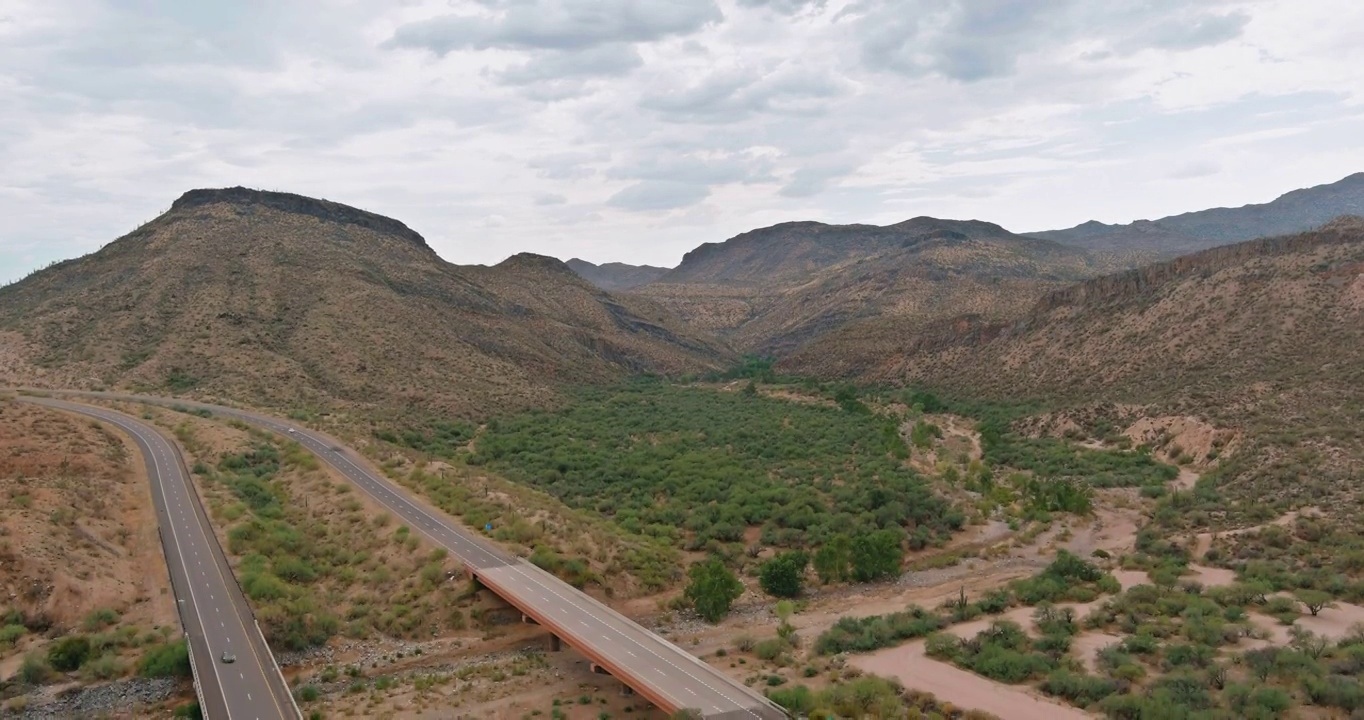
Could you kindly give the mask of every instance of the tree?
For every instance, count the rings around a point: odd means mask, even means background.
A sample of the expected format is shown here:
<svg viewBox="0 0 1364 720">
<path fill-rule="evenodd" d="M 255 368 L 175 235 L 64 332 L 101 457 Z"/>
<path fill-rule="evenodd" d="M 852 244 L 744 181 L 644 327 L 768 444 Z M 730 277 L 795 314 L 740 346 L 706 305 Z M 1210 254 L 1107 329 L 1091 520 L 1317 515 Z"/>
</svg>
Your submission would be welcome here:
<svg viewBox="0 0 1364 720">
<path fill-rule="evenodd" d="M 853 578 L 860 582 L 868 582 L 899 574 L 904 553 L 901 533 L 890 529 L 883 529 L 857 536 L 851 542 L 851 561 Z"/>
<path fill-rule="evenodd" d="M 805 569 L 809 562 L 808 555 L 802 551 L 788 551 L 775 556 L 763 564 L 758 575 L 763 591 L 773 596 L 789 598 L 798 596 L 802 592 Z"/>
<path fill-rule="evenodd" d="M 1317 616 L 1322 609 L 1331 606 L 1333 598 L 1329 593 L 1323 591 L 1311 589 L 1303 589 L 1297 591 L 1295 594 L 1298 600 L 1302 602 L 1307 608 L 1312 616 Z"/>
<path fill-rule="evenodd" d="M 47 659 L 52 668 L 62 672 L 69 672 L 78 670 L 88 657 L 91 650 L 89 639 L 81 635 L 63 637 L 49 649 Z"/>
<path fill-rule="evenodd" d="M 690 581 L 683 595 L 689 600 L 704 619 L 712 623 L 718 622 L 728 613 L 734 600 L 741 595 L 744 589 L 742 584 L 731 570 L 727 569 L 719 558 L 714 557 L 693 564 L 688 571 Z"/>
<path fill-rule="evenodd" d="M 844 581 L 848 576 L 849 565 L 851 561 L 851 540 L 845 535 L 840 534 L 834 536 L 816 551 L 813 561 L 814 568 L 822 583 L 826 584 Z"/>
</svg>

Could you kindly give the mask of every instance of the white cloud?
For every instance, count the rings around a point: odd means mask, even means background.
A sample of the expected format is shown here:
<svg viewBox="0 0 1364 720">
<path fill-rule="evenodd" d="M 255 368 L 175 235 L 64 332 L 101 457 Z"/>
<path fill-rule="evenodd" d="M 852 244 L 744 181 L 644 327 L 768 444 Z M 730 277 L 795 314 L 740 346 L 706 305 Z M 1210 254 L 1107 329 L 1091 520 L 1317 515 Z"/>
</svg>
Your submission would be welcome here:
<svg viewBox="0 0 1364 720">
<path fill-rule="evenodd" d="M 254 2 L 154 0 L 8 0 L 0 18 L 0 202 L 0 281 L 95 248 L 157 214 L 187 188 L 241 184 L 322 196 L 398 217 L 452 261 L 490 263 L 519 250 L 669 266 L 695 245 L 782 220 L 890 222 L 921 214 L 989 219 L 1019 231 L 1066 226 L 1091 218 L 1117 221 L 1269 199 L 1291 188 L 1328 182 L 1364 168 L 1364 52 L 1354 30 L 1364 25 L 1364 7 L 1348 0 L 1117 0 L 1113 2 L 984 0 L 418 0 L 389 4 L 333 0 Z"/>
</svg>

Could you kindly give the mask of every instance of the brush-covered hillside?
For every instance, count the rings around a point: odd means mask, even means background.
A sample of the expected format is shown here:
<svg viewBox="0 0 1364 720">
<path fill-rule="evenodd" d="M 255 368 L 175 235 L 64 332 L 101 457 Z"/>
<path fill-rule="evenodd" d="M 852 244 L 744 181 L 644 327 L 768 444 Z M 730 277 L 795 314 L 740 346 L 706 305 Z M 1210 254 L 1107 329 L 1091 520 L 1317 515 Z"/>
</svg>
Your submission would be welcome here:
<svg viewBox="0 0 1364 720">
<path fill-rule="evenodd" d="M 1107 406 L 1106 412 L 1079 412 L 1072 420 L 1105 424 L 1145 417 L 1194 418 L 1223 430 L 1222 440 L 1241 437 L 1241 448 L 1218 464 L 1226 477 L 1259 495 L 1357 493 L 1364 471 L 1364 218 L 1343 216 L 1315 232 L 1264 239 L 1211 249 L 1169 261 L 1080 283 L 1041 298 L 1024 319 L 996 324 L 969 316 L 936 323 L 913 334 L 890 336 L 854 326 L 814 343 L 782 364 L 787 372 L 854 375 L 863 380 L 929 385 L 956 396 L 1012 403 L 1035 401 L 1050 409 Z M 1198 461 L 1214 460 L 1221 449 L 1215 444 L 1201 449 Z"/>
<path fill-rule="evenodd" d="M 1046 292 L 1112 268 L 1110 264 L 1083 251 L 1046 240 L 1018 236 L 992 223 L 919 217 L 890 226 L 834 225 L 812 222 L 786 223 L 745 233 L 722 243 L 706 243 L 686 255 L 682 263 L 657 281 L 632 292 L 656 299 L 697 327 L 726 336 L 736 347 L 748 352 L 783 354 L 849 323 L 876 318 L 912 318 L 919 321 L 974 311 L 988 317 L 1009 318 Z"/>
<path fill-rule="evenodd" d="M 677 374 L 713 368 L 726 362 L 726 350 L 688 330 L 648 299 L 615 297 L 595 288 L 557 260 L 522 254 L 493 267 L 460 267 L 443 261 L 418 234 L 398 221 L 331 202 L 287 194 L 234 188 L 186 192 L 165 214 L 90 255 L 48 268 L 0 291 L 0 382 L 69 387 L 114 387 L 219 398 L 273 408 L 341 406 L 480 413 L 549 403 L 562 385 L 612 381 L 631 373 Z"/>
</svg>

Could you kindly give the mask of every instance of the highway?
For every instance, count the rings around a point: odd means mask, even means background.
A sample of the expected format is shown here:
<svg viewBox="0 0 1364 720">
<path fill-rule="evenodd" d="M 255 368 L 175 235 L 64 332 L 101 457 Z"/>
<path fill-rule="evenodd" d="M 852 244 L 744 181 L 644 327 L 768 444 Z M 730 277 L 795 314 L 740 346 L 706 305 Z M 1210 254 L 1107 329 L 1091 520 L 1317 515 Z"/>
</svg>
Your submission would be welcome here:
<svg viewBox="0 0 1364 720">
<path fill-rule="evenodd" d="M 442 513 L 428 509 L 334 438 L 290 422 L 233 408 L 181 400 L 109 393 L 70 393 L 167 406 L 179 405 L 194 409 L 206 409 L 219 417 L 239 420 L 293 439 L 315 454 L 415 530 L 421 532 L 463 563 L 483 584 L 667 713 L 686 708 L 699 710 L 704 717 L 720 720 L 776 720 L 788 717 L 784 710 L 768 699 L 547 572 L 504 551 Z"/>
<path fill-rule="evenodd" d="M 151 487 L 163 547 L 182 626 L 188 639 L 197 692 L 204 717 L 210 720 L 270 720 L 300 717 L 287 686 L 269 650 L 211 528 L 177 447 L 157 430 L 133 417 L 105 408 L 45 398 L 20 396 L 19 400 L 90 417 L 118 428 L 133 438 L 142 453 Z M 220 658 L 225 651 L 235 656 L 235 663 L 224 663 Z"/>
</svg>

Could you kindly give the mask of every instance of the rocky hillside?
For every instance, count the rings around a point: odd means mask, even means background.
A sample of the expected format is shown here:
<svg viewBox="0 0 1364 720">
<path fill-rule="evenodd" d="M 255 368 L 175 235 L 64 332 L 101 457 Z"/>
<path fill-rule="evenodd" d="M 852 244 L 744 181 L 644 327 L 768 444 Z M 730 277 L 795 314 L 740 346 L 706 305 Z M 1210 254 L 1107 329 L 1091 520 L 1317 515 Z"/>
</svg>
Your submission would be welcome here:
<svg viewBox="0 0 1364 720">
<path fill-rule="evenodd" d="M 1353 486 L 1364 465 L 1364 218 L 1352 217 L 1333 221 L 1317 232 L 1263 239 L 1216 248 L 1155 265 L 1098 278 L 1047 294 L 1019 321 L 996 323 L 970 316 L 937 323 L 912 336 L 872 336 L 853 328 L 821 339 L 784 363 L 786 370 L 821 374 L 854 373 L 863 380 L 919 383 L 944 389 L 955 395 L 1011 402 L 1034 399 L 1054 408 L 1102 402 L 1137 404 L 1168 416 L 1195 416 L 1246 435 L 1250 446 L 1240 457 L 1245 482 L 1282 491 L 1292 479 L 1302 491 L 1329 481 Z"/>
<path fill-rule="evenodd" d="M 655 299 L 699 328 L 727 336 L 736 347 L 748 352 L 784 354 L 819 336 L 856 322 L 920 322 L 972 311 L 991 318 L 1010 318 L 1040 294 L 1112 268 L 1089 254 L 1054 242 L 1019 236 L 987 222 L 942 220 L 923 217 L 884 227 L 865 225 L 837 226 L 811 222 L 787 223 L 742 234 L 728 241 L 703 245 L 686 255 L 682 263 L 659 280 L 633 292 Z"/>
<path fill-rule="evenodd" d="M 1126 225 L 1112 225 L 1091 221 L 1069 229 L 1034 233 L 1030 235 L 1098 252 L 1134 253 L 1163 257 L 1170 257 L 1216 246 L 1262 237 L 1302 232 L 1316 228 L 1338 216 L 1352 214 L 1364 214 L 1364 173 L 1356 173 L 1334 183 L 1288 192 L 1270 203 L 1246 205 L 1238 208 L 1217 208 L 1177 215 L 1154 220 L 1140 220 Z"/>
<path fill-rule="evenodd" d="M 727 351 L 689 331 L 646 299 L 613 297 L 589 284 L 556 259 L 520 255 L 492 268 L 454 266 L 440 259 L 418 234 L 395 220 L 334 203 L 294 195 L 234 189 L 189 191 L 164 215 L 86 257 L 63 262 L 0 291 L 0 382 L 86 387 L 122 387 L 220 398 L 276 408 L 348 406 L 475 413 L 547 403 L 561 384 L 608 381 L 632 372 L 683 373 L 724 364 Z"/>
<path fill-rule="evenodd" d="M 578 258 L 567 260 L 566 265 L 576 273 L 597 287 L 608 291 L 625 290 L 647 284 L 661 278 L 670 269 L 645 265 L 633 265 L 615 262 L 598 265 Z"/>
</svg>

